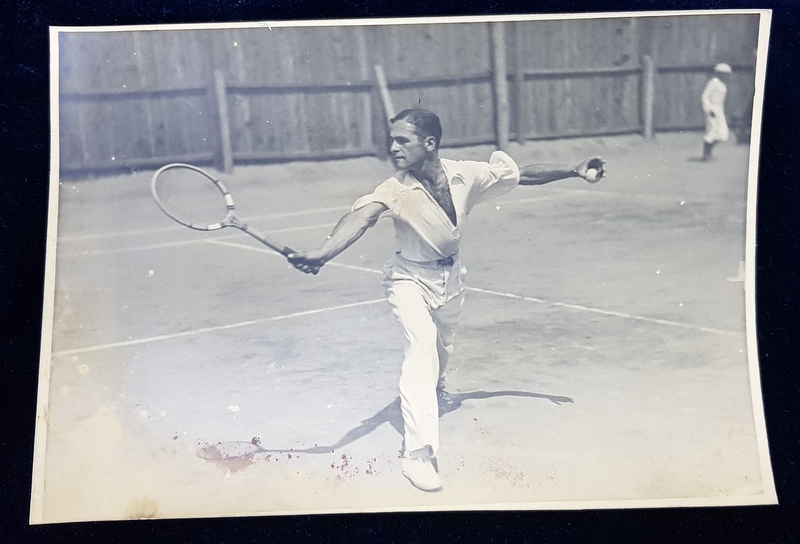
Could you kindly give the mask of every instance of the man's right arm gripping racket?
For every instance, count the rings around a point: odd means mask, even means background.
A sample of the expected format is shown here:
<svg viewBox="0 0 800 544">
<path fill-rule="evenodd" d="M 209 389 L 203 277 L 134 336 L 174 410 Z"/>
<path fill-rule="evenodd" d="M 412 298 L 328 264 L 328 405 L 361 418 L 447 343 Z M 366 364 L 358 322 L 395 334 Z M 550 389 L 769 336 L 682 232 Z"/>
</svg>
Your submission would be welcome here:
<svg viewBox="0 0 800 544">
<path fill-rule="evenodd" d="M 290 263 L 299 270 L 307 274 L 317 274 L 326 263 L 344 251 L 354 243 L 371 227 L 375 225 L 380 217 L 388 208 L 382 203 L 374 202 L 349 212 L 342 217 L 324 242 L 317 249 L 301 250 L 290 253 L 287 257 Z"/>
</svg>

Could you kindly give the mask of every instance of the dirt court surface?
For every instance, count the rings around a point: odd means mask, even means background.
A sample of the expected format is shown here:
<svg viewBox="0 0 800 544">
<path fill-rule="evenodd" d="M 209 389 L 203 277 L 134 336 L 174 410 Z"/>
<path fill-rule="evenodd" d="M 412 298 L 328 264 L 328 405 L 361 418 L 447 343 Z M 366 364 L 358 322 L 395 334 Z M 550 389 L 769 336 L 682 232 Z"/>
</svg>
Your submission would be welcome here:
<svg viewBox="0 0 800 544">
<path fill-rule="evenodd" d="M 462 254 L 468 269 L 468 295 L 447 380 L 456 405 L 441 417 L 440 469 L 445 489 L 430 495 L 414 489 L 400 473 L 401 426 L 397 387 L 402 356 L 402 333 L 383 297 L 379 274 L 393 250 L 391 222 L 385 220 L 316 276 L 306 276 L 244 234 L 234 230 L 204 234 L 175 225 L 152 203 L 148 173 L 99 179 L 61 180 L 46 450 L 37 452 L 34 519 L 38 521 L 435 509 L 566 508 L 765 503 L 774 501 L 757 392 L 750 387 L 756 361 L 748 363 L 743 282 L 735 281 L 745 254 L 748 147 L 720 145 L 714 164 L 696 163 L 702 143 L 699 134 L 668 134 L 647 142 L 637 136 L 513 144 L 508 151 L 521 165 L 532 161 L 573 163 L 596 152 L 608 160 L 609 177 L 597 186 L 573 179 L 535 188 L 521 187 L 476 209 L 466 224 Z M 239 167 L 226 179 L 243 218 L 294 248 L 320 243 L 352 202 L 391 174 L 389 163 L 369 158 L 331 162 Z M 490 146 L 441 151 L 444 157 L 486 160 Z"/>
</svg>

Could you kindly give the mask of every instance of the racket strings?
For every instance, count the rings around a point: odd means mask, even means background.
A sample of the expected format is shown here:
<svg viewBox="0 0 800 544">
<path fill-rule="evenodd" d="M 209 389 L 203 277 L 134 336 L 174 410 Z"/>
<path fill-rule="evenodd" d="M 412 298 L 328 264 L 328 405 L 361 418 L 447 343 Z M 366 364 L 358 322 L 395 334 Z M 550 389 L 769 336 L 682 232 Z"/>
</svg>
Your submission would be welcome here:
<svg viewBox="0 0 800 544">
<path fill-rule="evenodd" d="M 175 167 L 163 170 L 159 175 L 155 187 L 155 193 L 162 208 L 172 217 L 183 224 L 197 228 L 219 228 L 219 223 L 225 219 L 233 205 L 230 195 L 223 193 L 214 181 L 200 172 L 186 167 Z"/>
</svg>

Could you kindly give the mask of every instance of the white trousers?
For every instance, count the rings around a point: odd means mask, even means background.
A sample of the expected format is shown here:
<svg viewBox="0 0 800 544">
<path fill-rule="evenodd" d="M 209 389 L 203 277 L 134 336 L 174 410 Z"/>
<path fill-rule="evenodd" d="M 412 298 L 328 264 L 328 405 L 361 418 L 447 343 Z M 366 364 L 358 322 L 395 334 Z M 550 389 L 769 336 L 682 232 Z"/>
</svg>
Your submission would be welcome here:
<svg viewBox="0 0 800 544">
<path fill-rule="evenodd" d="M 704 142 L 708 143 L 721 142 L 726 142 L 729 138 L 729 129 L 723 108 L 719 107 L 713 109 L 715 116 L 712 116 L 708 113 L 705 114 L 705 125 Z"/>
<path fill-rule="evenodd" d="M 435 263 L 423 264 L 412 262 L 398 255 L 386 266 L 383 284 L 394 313 L 403 328 L 405 339 L 404 360 L 402 366 L 399 386 L 404 429 L 404 451 L 413 451 L 429 445 L 436 452 L 439 445 L 437 386 L 443 386 L 446 366 L 453 349 L 454 332 L 463 306 L 465 268 L 457 257 L 452 266 L 441 266 Z"/>
</svg>

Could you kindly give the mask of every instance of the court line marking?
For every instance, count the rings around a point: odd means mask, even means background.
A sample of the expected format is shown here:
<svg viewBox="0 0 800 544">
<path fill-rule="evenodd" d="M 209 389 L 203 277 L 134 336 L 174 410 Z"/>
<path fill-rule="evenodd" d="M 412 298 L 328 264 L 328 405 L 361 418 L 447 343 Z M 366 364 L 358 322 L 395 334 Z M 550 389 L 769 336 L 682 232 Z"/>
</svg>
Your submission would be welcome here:
<svg viewBox="0 0 800 544">
<path fill-rule="evenodd" d="M 199 244 L 211 243 L 230 238 L 239 237 L 243 234 L 235 233 L 234 234 L 222 235 L 215 239 L 197 238 L 183 240 L 171 242 L 164 242 L 145 245 L 124 247 L 108 248 L 94 250 L 74 251 L 70 254 L 75 256 L 92 255 L 97 255 L 111 253 L 119 253 L 133 251 L 142 251 Z M 332 228 L 337 223 L 325 223 L 323 224 L 318 224 L 271 230 L 270 233 L 279 233 L 296 232 L 306 230 L 312 230 L 322 228 Z"/>
<path fill-rule="evenodd" d="M 736 336 L 743 336 L 742 332 L 690 324 L 665 319 L 643 316 L 622 312 L 597 308 L 576 304 L 552 301 L 536 297 L 532 297 L 510 293 L 468 286 L 466 290 L 478 293 L 519 300 L 557 307 L 604 315 L 629 319 L 657 324 L 677 327 L 709 333 Z M 276 256 L 279 256 L 274 252 L 258 247 L 233 242 L 215 241 L 210 242 L 220 245 L 263 253 L 271 253 Z M 328 262 L 326 266 L 336 267 L 382 275 L 384 271 L 343 263 Z"/>
<path fill-rule="evenodd" d="M 470 291 L 506 298 L 521 300 L 558 307 L 611 316 L 689 329 L 707 333 L 720 334 L 734 336 L 742 336 L 745 334 L 741 332 L 689 324 L 676 321 L 637 315 L 628 313 L 602 309 L 576 304 L 551 301 L 535 297 L 531 297 L 485 289 L 470 287 L 465 288 Z"/>
<path fill-rule="evenodd" d="M 385 303 L 386 299 L 382 298 L 334 306 L 251 320 L 212 327 L 208 327 L 175 333 L 147 337 L 66 350 L 54 351 L 52 356 L 68 356 L 91 352 L 150 343 L 192 336 L 207 333 L 238 328 L 307 316 L 380 303 Z"/>
<path fill-rule="evenodd" d="M 239 249 L 271 254 L 274 256 L 283 258 L 283 256 L 279 255 L 275 252 L 258 246 L 249 245 L 233 242 L 228 242 L 221 240 L 209 240 L 208 243 L 230 247 Z M 344 263 L 334 263 L 330 262 L 325 265 L 327 266 L 331 266 L 376 274 L 383 274 L 383 271 L 356 265 L 351 265 Z"/>
<path fill-rule="evenodd" d="M 300 317 L 384 302 L 385 298 L 371 300 L 276 316 L 212 327 L 208 327 L 176 333 L 73 349 L 53 352 L 52 356 L 65 356 L 167 340 L 276 321 Z M 676 327 L 708 333 L 735 336 L 743 336 L 741 332 L 689 324 L 676 321 L 637 315 L 576 304 L 560 302 L 475 287 L 465 287 L 468 291 L 511 299 L 609 316 Z M 218 240 L 188 241 L 156 245 L 160 248 L 202 242 L 273 255 L 275 257 L 283 257 L 275 252 L 261 247 Z M 348 269 L 375 274 L 384 274 L 381 270 L 343 263 L 330 262 L 326 266 Z"/>
<path fill-rule="evenodd" d="M 546 191 L 536 195 L 520 198 L 506 197 L 498 201 L 497 205 L 510 206 L 539 201 L 549 198 L 573 194 L 589 194 L 615 198 L 655 200 L 670 200 L 679 202 L 684 199 L 673 195 L 641 193 L 633 195 L 629 193 L 613 191 L 595 190 L 584 188 L 570 188 L 548 187 Z M 66 234 L 57 236 L 58 241 L 71 242 L 162 233 L 182 229 L 179 225 L 122 231 L 85 234 Z M 332 207 L 276 213 L 265 215 L 242 218 L 243 222 L 255 222 L 267 220 L 273 218 L 286 218 L 326 213 L 337 211 L 342 212 L 350 210 L 350 206 L 338 206 Z M 313 228 L 309 227 L 291 227 L 287 229 L 271 229 L 270 232 L 288 232 L 292 229 Z"/>
<path fill-rule="evenodd" d="M 215 242 L 220 239 L 234 238 L 238 234 L 222 235 L 218 240 L 187 240 L 117 248 L 108 248 L 82 251 L 72 253 L 78 255 L 94 255 L 132 251 L 140 251 L 190 245 L 196 243 Z M 154 234 L 187 229 L 177 225 L 172 227 L 164 227 L 112 233 L 102 233 L 94 234 L 57 236 L 57 242 L 73 242 L 135 235 Z M 330 229 L 336 226 L 335 222 L 307 225 L 268 230 L 270 234 L 296 232 L 319 229 Z M 247 219 L 250 221 L 275 217 L 286 217 L 303 214 L 321 213 L 338 210 L 349 210 L 349 207 L 336 207 L 298 212 L 290 212 Z M 498 206 L 502 207 L 529 203 L 541 200 L 551 195 L 541 195 L 536 197 L 529 197 L 504 201 L 500 201 Z M 570 192 L 582 191 L 581 189 L 561 189 L 556 191 Z"/>
<path fill-rule="evenodd" d="M 183 228 L 177 224 L 172 226 L 156 227 L 144 229 L 86 234 L 77 234 L 58 236 L 58 240 L 68 242 L 99 239 L 129 236 L 137 236 L 147 234 L 155 234 L 165 232 L 174 231 Z M 339 207 L 320 208 L 290 212 L 284 212 L 258 216 L 253 216 L 241 218 L 246 223 L 265 220 L 273 218 L 283 218 L 326 213 L 336 211 L 345 211 L 351 208 L 348 206 L 337 206 Z M 276 229 L 271 231 L 278 232 Z"/>
</svg>

